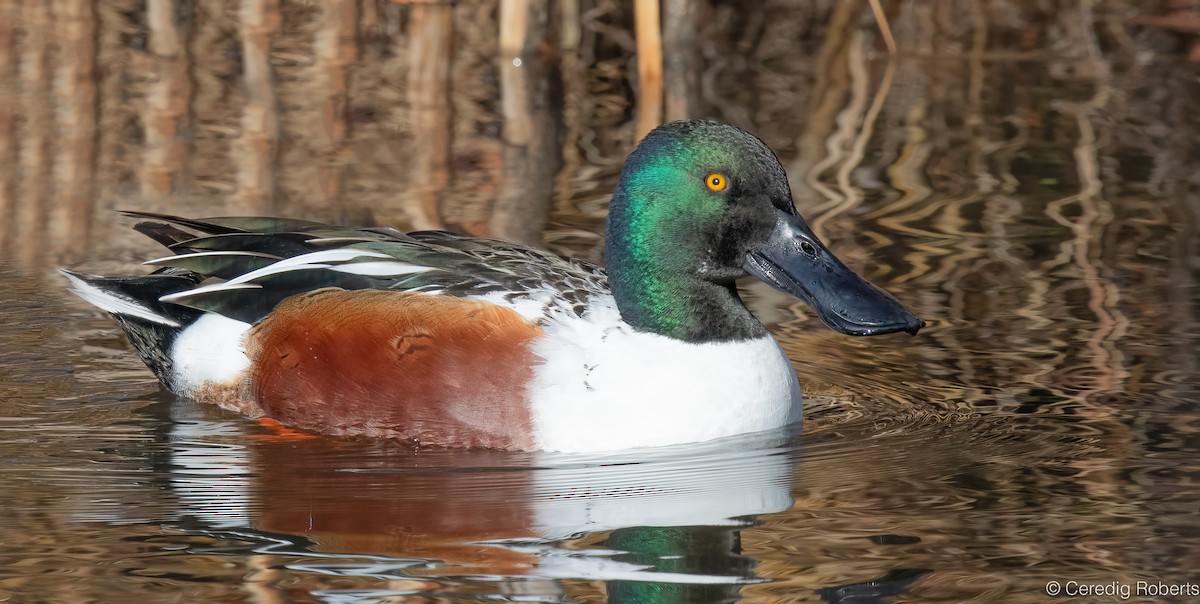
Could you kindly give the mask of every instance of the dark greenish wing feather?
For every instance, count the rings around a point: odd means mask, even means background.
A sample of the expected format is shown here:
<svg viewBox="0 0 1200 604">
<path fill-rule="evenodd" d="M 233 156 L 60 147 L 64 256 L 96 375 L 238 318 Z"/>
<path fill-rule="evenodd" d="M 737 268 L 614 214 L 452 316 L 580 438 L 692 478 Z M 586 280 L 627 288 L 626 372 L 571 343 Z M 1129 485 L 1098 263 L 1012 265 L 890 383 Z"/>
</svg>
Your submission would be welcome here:
<svg viewBox="0 0 1200 604">
<path fill-rule="evenodd" d="M 148 222 L 140 222 L 134 225 L 134 229 L 162 245 L 168 247 L 196 237 L 196 235 L 172 225 L 164 223 L 146 221 Z"/>
<path fill-rule="evenodd" d="M 197 287 L 163 297 L 162 303 L 213 312 L 251 323 L 263 319 L 282 299 L 326 287 L 426 292 L 459 297 L 502 296 L 500 303 L 530 299 L 581 315 L 590 296 L 608 291 L 606 273 L 595 265 L 513 243 L 438 231 L 425 231 L 408 234 L 389 228 L 358 229 L 298 220 L 253 217 L 189 219 L 157 214 L 126 212 L 130 215 L 158 222 L 140 222 L 138 230 L 169 247 L 176 255 L 147 263 L 191 275 Z"/>
<path fill-rule="evenodd" d="M 330 228 L 330 225 L 314 222 L 294 219 L 267 217 L 216 217 L 201 219 L 192 219 L 170 215 L 146 212 L 122 210 L 121 214 L 132 217 L 156 220 L 193 229 L 206 234 L 246 232 L 275 233 L 279 232 L 302 231 L 309 229 Z"/>
<path fill-rule="evenodd" d="M 300 255 L 321 249 L 318 245 L 311 245 L 306 242 L 318 237 L 302 233 L 230 233 L 194 238 L 168 247 L 173 251 L 180 254 L 208 251 L 225 251 L 229 252 L 244 251 L 270 255 L 282 258 Z"/>
<path fill-rule="evenodd" d="M 267 315 L 281 302 L 290 297 L 324 288 L 334 287 L 348 290 L 371 289 L 378 285 L 368 278 L 320 269 L 309 269 L 271 275 L 256 280 L 245 288 L 238 288 L 201 291 L 176 303 L 198 310 L 216 313 L 240 321 L 255 323 Z"/>
<path fill-rule="evenodd" d="M 151 266 L 170 267 L 186 270 L 194 274 L 220 278 L 227 280 L 268 266 L 283 259 L 279 256 L 251 251 L 207 251 L 198 253 L 190 253 L 153 260 L 144 263 Z"/>
</svg>

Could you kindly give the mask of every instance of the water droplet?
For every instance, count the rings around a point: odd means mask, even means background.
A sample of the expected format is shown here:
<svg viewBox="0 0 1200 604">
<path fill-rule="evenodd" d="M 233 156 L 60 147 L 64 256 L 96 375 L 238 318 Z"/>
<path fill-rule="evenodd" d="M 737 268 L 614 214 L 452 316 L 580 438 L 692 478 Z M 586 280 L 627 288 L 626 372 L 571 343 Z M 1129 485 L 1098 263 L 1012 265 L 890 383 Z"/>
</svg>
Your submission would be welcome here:
<svg viewBox="0 0 1200 604">
<path fill-rule="evenodd" d="M 522 66 L 522 60 L 519 58 L 514 58 L 512 61 L 513 66 L 518 67 Z"/>
</svg>

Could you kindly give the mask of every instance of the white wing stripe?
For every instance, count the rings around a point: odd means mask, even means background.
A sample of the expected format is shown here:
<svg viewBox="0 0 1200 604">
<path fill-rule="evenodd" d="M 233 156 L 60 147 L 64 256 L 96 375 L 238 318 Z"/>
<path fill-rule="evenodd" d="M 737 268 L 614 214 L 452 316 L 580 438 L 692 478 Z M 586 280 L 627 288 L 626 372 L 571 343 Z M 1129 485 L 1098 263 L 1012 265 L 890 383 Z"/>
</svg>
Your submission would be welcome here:
<svg viewBox="0 0 1200 604">
<path fill-rule="evenodd" d="M 156 266 L 168 264 L 174 261 L 181 259 L 197 257 L 238 256 L 257 257 L 279 259 L 279 256 L 257 252 L 243 251 L 209 251 L 205 252 L 191 253 L 165 257 L 149 260 L 142 263 L 144 265 Z"/>
<path fill-rule="evenodd" d="M 310 253 L 285 259 L 263 268 L 240 276 L 229 282 L 243 282 L 250 281 L 259 277 L 280 272 L 286 267 L 301 266 L 321 268 L 327 268 L 330 262 L 345 262 L 359 257 L 392 258 L 385 254 L 363 250 L 341 248 Z"/>
<path fill-rule="evenodd" d="M 160 301 L 174 303 L 192 296 L 218 291 L 241 289 L 261 289 L 262 285 L 252 284 L 236 284 L 224 283 L 214 284 L 160 297 Z"/>
<path fill-rule="evenodd" d="M 165 302 L 178 302 L 193 296 L 228 290 L 261 288 L 250 282 L 272 275 L 295 271 L 322 269 L 330 269 L 344 273 L 382 276 L 412 274 L 426 271 L 431 269 L 398 262 L 386 254 L 371 251 L 343 248 L 339 249 L 319 251 L 281 260 L 270 265 L 238 276 L 225 282 L 204 286 L 187 291 L 169 295 L 160 299 Z M 345 262 L 360 258 L 386 258 L 393 261 L 373 261 L 335 265 L 330 262 Z"/>
<path fill-rule="evenodd" d="M 396 262 L 378 261 L 348 263 L 330 267 L 332 270 L 344 273 L 368 276 L 395 276 L 422 273 L 435 269 L 427 267 Z"/>
<path fill-rule="evenodd" d="M 343 248 L 310 253 L 282 260 L 271 265 L 239 276 L 228 281 L 229 284 L 244 283 L 263 277 L 292 270 L 303 270 L 317 268 L 330 268 L 330 262 L 343 262 L 361 257 L 392 258 L 385 254 L 363 250 L 347 249 Z"/>
<path fill-rule="evenodd" d="M 261 288 L 251 282 L 272 275 L 294 271 L 328 269 L 343 273 L 370 276 L 396 276 L 420 273 L 436 269 L 401 262 L 386 254 L 367 250 L 342 248 L 314 252 L 280 260 L 262 268 L 248 272 L 224 282 L 204 286 L 159 298 L 164 302 L 178 302 L 193 296 L 228 290 Z M 168 257 L 150 261 L 145 264 L 165 264 L 177 259 L 197 255 L 237 255 L 273 257 L 255 252 L 241 252 L 219 251 Z M 349 262 L 361 258 L 381 258 L 386 260 L 379 261 Z"/>
</svg>

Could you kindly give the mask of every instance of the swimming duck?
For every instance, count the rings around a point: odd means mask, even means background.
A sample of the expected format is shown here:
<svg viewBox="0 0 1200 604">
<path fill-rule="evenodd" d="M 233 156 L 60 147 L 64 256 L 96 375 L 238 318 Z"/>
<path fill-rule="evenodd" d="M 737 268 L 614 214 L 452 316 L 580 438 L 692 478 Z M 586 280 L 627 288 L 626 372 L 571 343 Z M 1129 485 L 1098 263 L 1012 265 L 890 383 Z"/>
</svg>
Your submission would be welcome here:
<svg viewBox="0 0 1200 604">
<path fill-rule="evenodd" d="M 167 389 L 181 396 L 276 421 L 285 426 L 325 434 L 394 437 L 435 446 L 583 452 L 695 442 L 785 426 L 801 420 L 801 392 L 791 364 L 779 345 L 740 300 L 734 280 L 749 275 L 810 304 L 827 326 L 849 335 L 916 332 L 925 324 L 892 296 L 858 276 L 834 256 L 796 213 L 784 169 L 766 143 L 742 129 L 711 121 L 689 120 L 666 124 L 649 133 L 628 158 L 612 197 L 606 233 L 606 271 L 589 263 L 513 243 L 437 231 L 405 233 L 389 228 L 348 228 L 291 219 L 247 217 L 195 219 L 128 211 L 142 221 L 133 228 L 170 248 L 172 255 L 145 263 L 159 269 L 144 276 L 102 277 L 64 271 L 78 296 L 115 316 L 143 360 Z"/>
</svg>

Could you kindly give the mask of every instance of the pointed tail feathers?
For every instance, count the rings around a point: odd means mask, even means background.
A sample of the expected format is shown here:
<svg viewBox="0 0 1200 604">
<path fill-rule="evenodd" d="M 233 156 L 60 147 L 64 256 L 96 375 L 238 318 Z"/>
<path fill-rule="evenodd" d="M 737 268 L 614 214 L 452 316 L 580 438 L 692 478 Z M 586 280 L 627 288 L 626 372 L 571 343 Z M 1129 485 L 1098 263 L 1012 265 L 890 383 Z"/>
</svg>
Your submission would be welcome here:
<svg viewBox="0 0 1200 604">
<path fill-rule="evenodd" d="M 103 277 L 79 273 L 65 269 L 60 269 L 61 273 L 69 279 L 73 287 L 71 291 L 94 306 L 118 316 L 134 318 L 171 327 L 182 327 L 186 321 L 196 319 L 196 311 L 181 307 L 168 307 L 159 301 L 161 297 L 193 288 L 197 283 L 196 279 L 174 275 L 150 275 L 138 277 Z"/>
<path fill-rule="evenodd" d="M 89 303 L 115 316 L 133 344 L 142 360 L 168 389 L 175 390 L 170 351 L 173 343 L 183 329 L 198 319 L 204 313 L 191 308 L 161 302 L 159 298 L 195 287 L 198 280 L 194 275 L 175 275 L 155 274 L 136 277 L 101 277 L 60 269 L 73 286 L 71 291 Z"/>
</svg>

